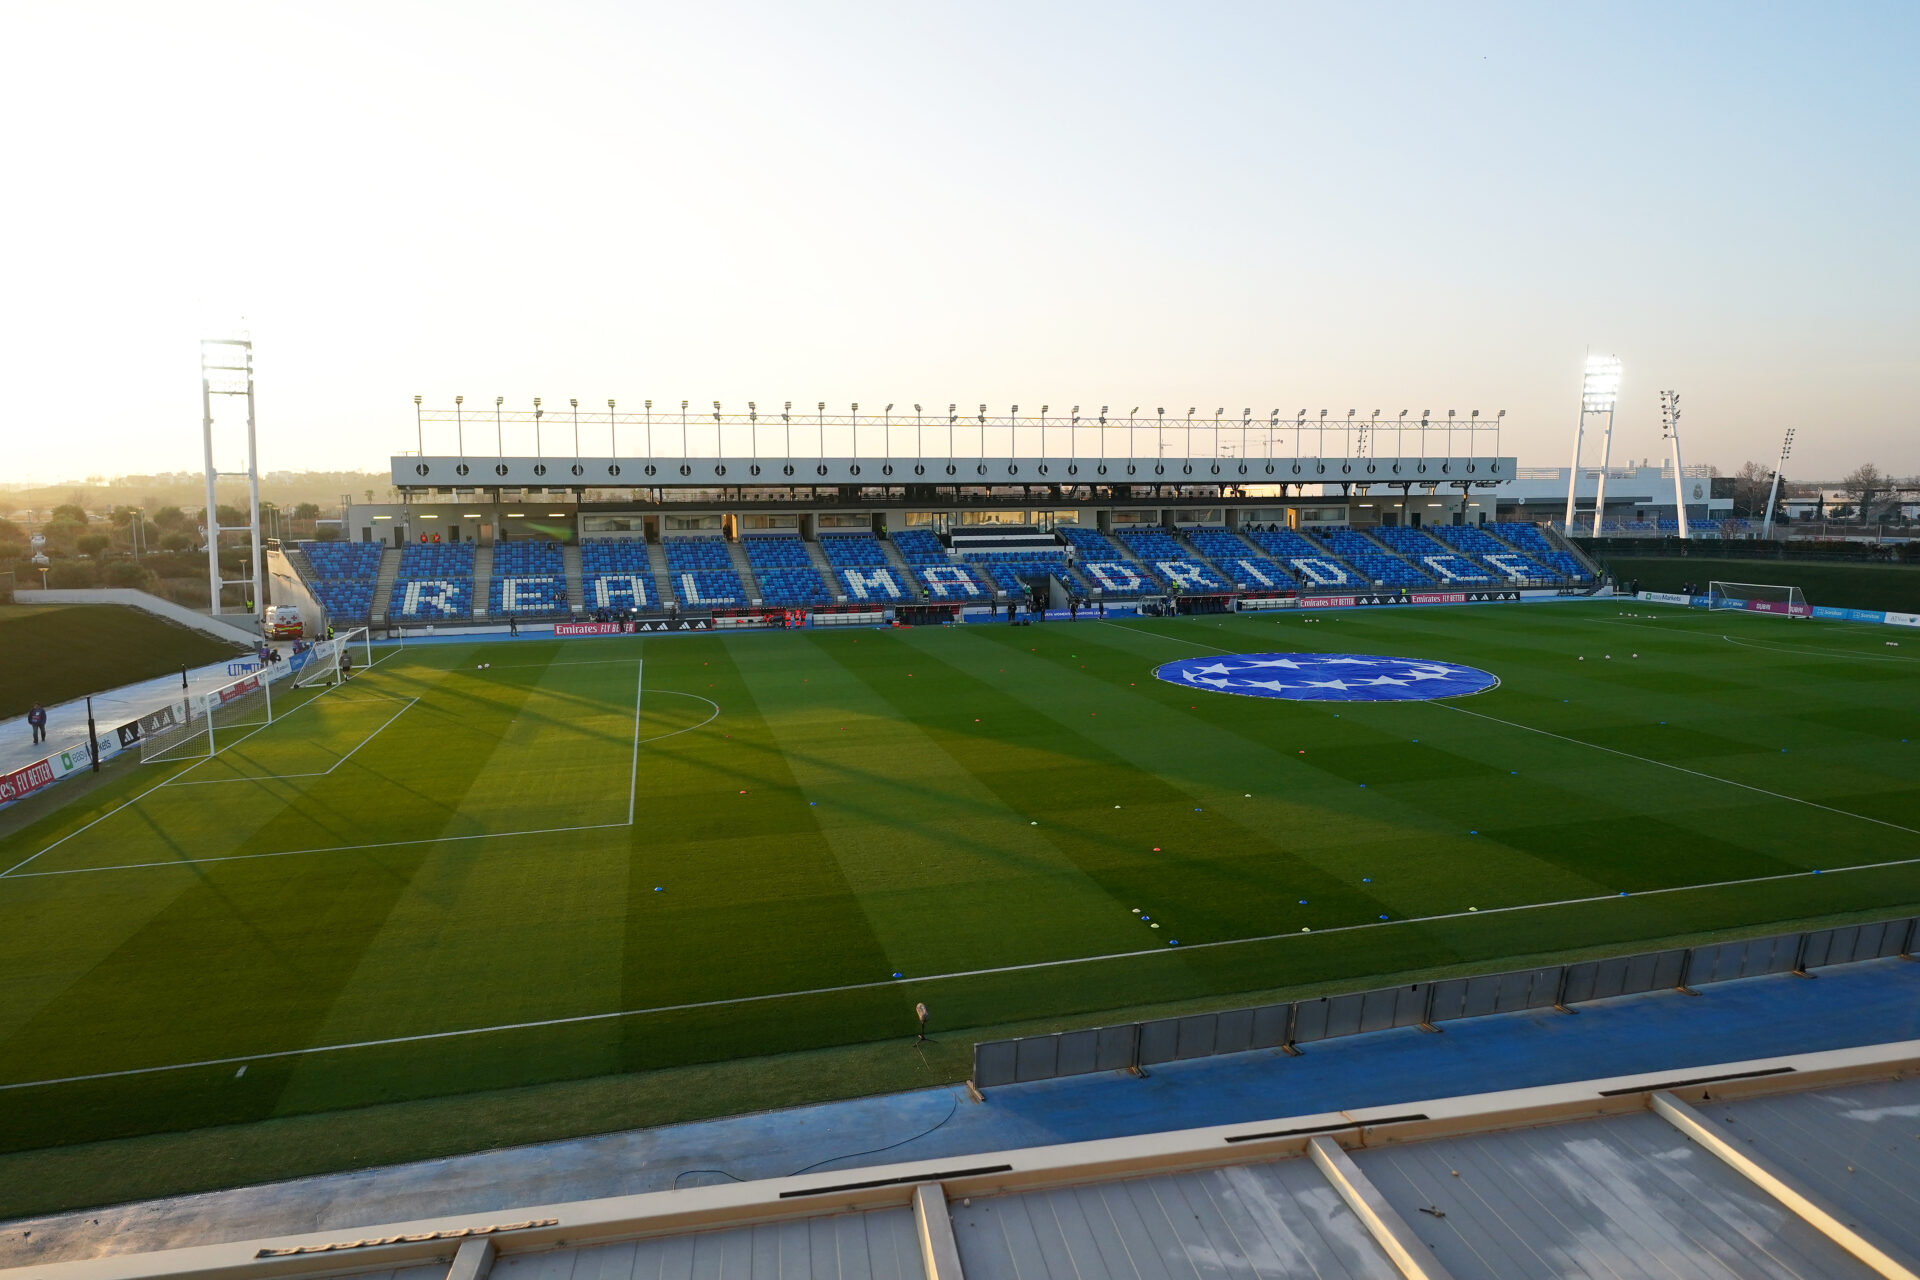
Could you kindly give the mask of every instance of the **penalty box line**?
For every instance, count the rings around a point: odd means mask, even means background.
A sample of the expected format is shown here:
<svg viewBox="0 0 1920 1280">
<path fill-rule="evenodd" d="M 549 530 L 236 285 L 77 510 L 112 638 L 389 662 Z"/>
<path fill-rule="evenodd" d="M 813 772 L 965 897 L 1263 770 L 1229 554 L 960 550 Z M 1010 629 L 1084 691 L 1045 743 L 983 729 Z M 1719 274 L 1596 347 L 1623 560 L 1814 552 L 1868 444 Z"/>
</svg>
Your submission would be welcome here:
<svg viewBox="0 0 1920 1280">
<path fill-rule="evenodd" d="M 329 846 L 201 858 L 171 859 L 128 864 L 35 871 L 13 870 L 0 875 L 0 879 L 46 878 L 132 870 L 199 866 L 219 863 L 328 853 L 355 852 L 433 844 L 626 828 L 633 825 L 632 794 L 627 821 L 519 831 L 477 833 L 465 835 L 433 837 L 342 846 Z M 637 779 L 637 748 L 703 728 L 718 718 L 720 708 L 716 701 L 701 695 L 679 691 L 655 690 L 656 695 L 683 696 L 705 702 L 713 709 L 702 722 L 663 734 L 635 741 L 635 769 Z"/>
<path fill-rule="evenodd" d="M 97 817 L 5 870 L 0 872 L 0 879 L 5 879 L 67 841 L 127 808 L 137 804 L 160 789 L 176 781 L 224 751 L 232 749 L 277 721 L 273 721 L 253 729 L 235 741 L 205 757 L 196 760 L 185 768 Z M 343 684 L 337 683 L 295 707 L 285 715 L 291 715 L 342 688 Z M 368 671 L 401 650 L 394 649 L 371 661 L 367 667 Z"/>
<path fill-rule="evenodd" d="M 358 1050 L 456 1039 L 464 1037 L 615 1021 L 630 1018 L 732 1007 L 815 996 L 842 994 L 1069 967 L 1149 956 L 1176 957 L 1184 953 L 1355 932 L 1601 903 L 1859 871 L 1868 871 L 1920 864 L 1920 857 L 1820 870 L 1808 870 L 1631 892 L 1620 892 L 1533 903 L 1331 927 L 1305 932 L 1288 932 L 1193 944 L 1188 946 L 1140 949 L 1061 959 L 651 1007 L 574 1015 L 289 1049 L 0 1084 L 0 1093 L 22 1090 Z"/>
<path fill-rule="evenodd" d="M 170 779 L 161 786 L 214 785 L 234 783 L 257 782 L 328 776 L 349 760 L 354 754 L 420 701 L 420 697 L 416 696 L 407 700 L 395 713 L 325 770 L 283 775 L 266 775 L 192 780 L 183 782 L 177 779 Z M 368 702 L 376 699 L 348 699 L 343 701 Z"/>
</svg>

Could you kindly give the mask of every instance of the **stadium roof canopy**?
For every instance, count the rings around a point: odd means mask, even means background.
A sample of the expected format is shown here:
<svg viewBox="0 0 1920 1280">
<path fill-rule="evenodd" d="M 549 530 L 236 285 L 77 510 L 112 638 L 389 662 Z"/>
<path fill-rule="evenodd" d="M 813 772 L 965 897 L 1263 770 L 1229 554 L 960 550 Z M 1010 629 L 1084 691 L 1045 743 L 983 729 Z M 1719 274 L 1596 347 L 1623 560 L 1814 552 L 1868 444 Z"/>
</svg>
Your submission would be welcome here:
<svg viewBox="0 0 1920 1280">
<path fill-rule="evenodd" d="M 671 1280 L 1275 1280 L 1293 1276 L 1448 1277 L 1683 1275 L 1706 1277 L 1911 1276 L 1920 1265 L 1920 1149 L 1914 1116 L 1920 1113 L 1920 1042 L 1910 1042 L 1259 1122 L 604 1199 L 32 1266 L 46 1280 L 165 1276 L 265 1277 L 360 1274 L 415 1279 L 619 1277 Z"/>
<path fill-rule="evenodd" d="M 1160 418 L 988 415 L 827 414 L 689 413 L 588 412 L 419 410 L 416 450 L 390 459 L 396 488 L 607 488 L 735 485 L 1028 484 L 1313 484 L 1337 482 L 1491 484 L 1515 476 L 1515 460 L 1501 454 L 1498 419 L 1389 423 L 1357 419 Z"/>
</svg>

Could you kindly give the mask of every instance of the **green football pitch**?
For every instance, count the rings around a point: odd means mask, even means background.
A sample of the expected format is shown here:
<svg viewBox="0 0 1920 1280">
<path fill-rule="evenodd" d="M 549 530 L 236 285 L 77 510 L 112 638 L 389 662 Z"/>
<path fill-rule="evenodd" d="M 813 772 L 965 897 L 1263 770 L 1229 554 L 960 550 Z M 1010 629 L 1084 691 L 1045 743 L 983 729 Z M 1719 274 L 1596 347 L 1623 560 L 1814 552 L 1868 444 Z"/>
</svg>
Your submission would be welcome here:
<svg viewBox="0 0 1920 1280">
<path fill-rule="evenodd" d="M 887 630 L 823 630 L 375 648 L 376 663 L 339 689 L 282 692 L 273 724 L 232 730 L 209 758 L 118 769 L 63 804 L 57 787 L 0 846 L 0 1150 L 39 1147 L 904 1037 L 922 1000 L 938 1033 L 1120 1019 L 1152 1006 L 1234 1005 L 1252 994 L 1598 948 L 1920 904 L 1920 648 L 1883 629 L 1597 602 Z M 1449 701 L 1362 704 L 1286 702 L 1198 692 L 1154 679 L 1157 664 L 1211 652 L 1381 653 L 1469 664 L 1499 676 L 1497 689 Z"/>
</svg>

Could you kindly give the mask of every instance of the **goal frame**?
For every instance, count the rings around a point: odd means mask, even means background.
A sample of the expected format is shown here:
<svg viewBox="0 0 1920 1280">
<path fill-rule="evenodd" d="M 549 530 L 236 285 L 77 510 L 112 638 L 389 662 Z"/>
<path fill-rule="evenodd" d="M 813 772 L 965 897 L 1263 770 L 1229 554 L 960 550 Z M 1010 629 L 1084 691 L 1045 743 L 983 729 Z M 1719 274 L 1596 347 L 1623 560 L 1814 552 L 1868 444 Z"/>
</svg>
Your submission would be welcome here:
<svg viewBox="0 0 1920 1280">
<path fill-rule="evenodd" d="M 177 735 L 162 741 L 143 735 L 141 742 L 141 763 L 168 763 L 182 760 L 210 758 L 220 750 L 218 738 L 222 731 L 243 728 L 253 730 L 272 723 L 274 719 L 272 687 L 276 678 L 270 664 L 262 664 L 246 674 L 217 687 L 184 699 L 184 718 Z M 220 711 L 236 701 L 259 694 L 264 720 L 220 724 Z"/>
<path fill-rule="evenodd" d="M 1811 618 L 1812 611 L 1802 590 L 1796 586 L 1785 584 L 1764 584 L 1713 580 L 1708 583 L 1707 604 L 1709 611 L 1738 611 L 1790 618 Z"/>
<path fill-rule="evenodd" d="M 296 689 L 318 684 L 337 685 L 341 682 L 341 655 L 357 650 L 355 666 L 363 671 L 372 664 L 370 631 L 365 626 L 352 628 L 343 634 L 318 641 L 305 662 L 293 676 L 291 687 Z"/>
</svg>

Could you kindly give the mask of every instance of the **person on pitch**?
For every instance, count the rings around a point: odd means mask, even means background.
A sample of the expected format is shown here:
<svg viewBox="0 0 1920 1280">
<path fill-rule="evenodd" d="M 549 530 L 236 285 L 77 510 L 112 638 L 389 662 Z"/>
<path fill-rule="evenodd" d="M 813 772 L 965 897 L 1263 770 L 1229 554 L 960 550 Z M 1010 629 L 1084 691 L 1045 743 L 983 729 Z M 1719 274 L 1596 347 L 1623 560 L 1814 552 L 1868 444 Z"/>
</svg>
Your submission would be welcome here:
<svg viewBox="0 0 1920 1280">
<path fill-rule="evenodd" d="M 36 702 L 28 714 L 27 718 L 32 734 L 32 743 L 39 744 L 46 740 L 47 711 L 42 704 Z"/>
</svg>

